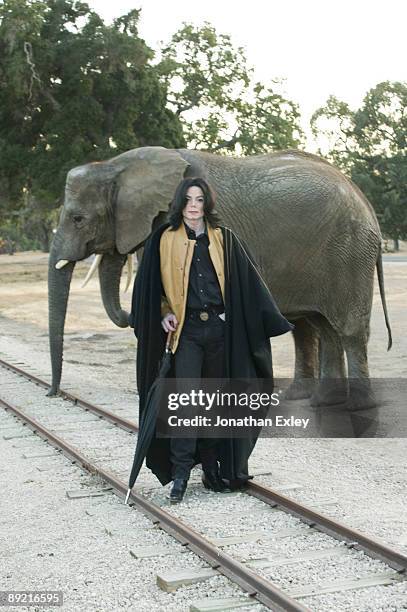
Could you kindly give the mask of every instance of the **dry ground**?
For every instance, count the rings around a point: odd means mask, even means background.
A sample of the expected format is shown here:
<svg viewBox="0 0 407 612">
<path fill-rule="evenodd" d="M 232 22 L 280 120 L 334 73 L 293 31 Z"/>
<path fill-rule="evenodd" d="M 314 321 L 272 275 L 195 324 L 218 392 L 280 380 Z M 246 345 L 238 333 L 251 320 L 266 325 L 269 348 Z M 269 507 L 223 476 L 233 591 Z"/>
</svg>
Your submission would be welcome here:
<svg viewBox="0 0 407 612">
<path fill-rule="evenodd" d="M 290 492 L 291 497 L 314 507 L 324 502 L 324 513 L 368 534 L 376 536 L 407 554 L 407 516 L 405 512 L 405 493 L 407 485 L 407 458 L 405 438 L 323 439 L 259 439 L 250 461 L 267 469 L 267 475 L 257 477 L 262 482 L 275 488 L 297 482 L 301 488 Z M 67 314 L 62 386 L 98 404 L 104 402 L 109 410 L 134 409 L 133 419 L 137 416 L 135 361 L 135 338 L 131 328 L 119 329 L 107 318 L 101 301 L 97 277 L 85 289 L 79 288 L 90 264 L 89 260 L 79 263 L 74 272 Z M 50 379 L 51 373 L 48 345 L 47 318 L 47 255 L 39 252 L 26 252 L 12 256 L 0 255 L 0 357 L 20 361 L 41 377 Z M 393 349 L 387 353 L 387 336 L 377 283 L 375 287 L 369 354 L 371 374 L 376 377 L 407 377 L 407 245 L 403 244 L 401 254 L 385 257 L 384 270 L 387 301 L 393 332 Z M 102 557 L 109 570 L 100 569 L 96 563 L 92 569 L 95 583 L 101 583 L 100 592 L 124 593 L 127 587 L 111 570 L 117 558 L 117 550 L 112 546 L 111 557 L 99 546 L 98 558 Z M 292 376 L 295 350 L 290 333 L 273 340 L 273 360 L 276 376 Z M 15 490 L 15 508 L 26 508 L 20 489 L 13 489 L 16 470 L 26 470 L 24 462 L 17 452 L 10 455 L 6 442 L 0 439 L 4 447 L 3 478 L 9 478 L 9 490 Z M 54 493 L 60 497 L 55 477 L 45 484 L 42 495 L 33 497 L 29 513 L 48 530 L 48 519 L 43 510 L 43 498 Z M 67 543 L 70 529 L 66 529 L 60 547 L 60 557 L 72 564 L 74 585 L 78 567 L 82 567 L 85 556 Z M 28 549 L 37 555 L 44 549 L 41 537 L 29 532 Z M 89 603 L 88 587 L 86 582 L 78 591 L 86 610 L 94 609 Z M 120 504 L 113 507 L 109 520 L 116 526 L 121 524 Z M 22 515 L 15 523 L 16 532 L 25 534 L 26 520 Z M 77 476 L 64 474 L 63 478 L 69 488 L 76 488 Z M 121 295 L 123 308 L 129 309 L 132 289 Z M 98 501 L 94 505 L 106 523 L 103 504 Z M 58 510 L 51 514 L 55 521 L 61 521 L 62 512 L 58 501 Z M 392 610 L 405 608 L 391 607 L 389 594 L 389 606 L 368 608 L 372 610 Z M 44 586 L 44 571 L 38 566 L 38 583 Z M 78 530 L 90 529 L 85 521 L 78 521 Z M 59 584 L 62 573 L 56 568 L 58 580 L 49 584 Z M 222 500 L 215 497 L 214 501 L 221 510 Z M 152 603 L 150 610 L 163 609 Z M 131 582 L 142 578 L 136 573 Z M 28 558 L 27 573 L 31 571 Z"/>
<path fill-rule="evenodd" d="M 127 381 L 132 377 L 135 340 L 131 329 L 118 329 L 107 316 L 101 301 L 97 274 L 83 290 L 80 286 L 91 262 L 87 261 L 78 263 L 74 271 L 69 300 L 66 324 L 65 359 L 89 365 L 89 349 L 93 353 L 92 363 L 97 367 L 118 365 L 115 373 L 118 378 Z M 33 350 L 48 353 L 47 331 L 48 327 L 47 272 L 48 255 L 40 252 L 22 252 L 12 256 L 0 254 L 0 334 L 19 339 L 26 343 L 28 353 Z M 387 353 L 387 333 L 376 279 L 369 346 L 370 369 L 372 377 L 407 377 L 407 243 L 402 243 L 402 249 L 398 255 L 385 256 L 384 267 L 386 296 L 393 333 L 393 349 Z M 293 372 L 294 348 L 290 334 L 273 339 L 273 359 L 276 376 L 291 376 Z M 129 310 L 133 281 L 128 291 L 121 295 L 123 309 Z M 124 362 L 130 369 L 122 370 Z M 125 285 L 125 278 L 122 278 L 122 289 Z"/>
</svg>

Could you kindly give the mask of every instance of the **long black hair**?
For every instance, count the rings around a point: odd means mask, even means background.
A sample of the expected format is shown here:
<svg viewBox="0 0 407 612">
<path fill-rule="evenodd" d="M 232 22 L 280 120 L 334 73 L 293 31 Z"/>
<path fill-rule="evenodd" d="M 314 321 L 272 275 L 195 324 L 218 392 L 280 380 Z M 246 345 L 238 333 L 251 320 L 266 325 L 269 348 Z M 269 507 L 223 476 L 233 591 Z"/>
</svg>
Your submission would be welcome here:
<svg viewBox="0 0 407 612">
<path fill-rule="evenodd" d="M 203 207 L 204 216 L 208 223 L 214 228 L 218 227 L 220 223 L 220 220 L 217 214 L 214 210 L 216 202 L 216 197 L 214 191 L 206 181 L 199 177 L 190 177 L 182 180 L 179 184 L 175 192 L 168 214 L 168 220 L 172 226 L 172 230 L 178 229 L 183 219 L 182 212 L 187 202 L 186 197 L 188 189 L 193 186 L 198 187 L 202 190 L 204 198 L 204 209 Z"/>
</svg>

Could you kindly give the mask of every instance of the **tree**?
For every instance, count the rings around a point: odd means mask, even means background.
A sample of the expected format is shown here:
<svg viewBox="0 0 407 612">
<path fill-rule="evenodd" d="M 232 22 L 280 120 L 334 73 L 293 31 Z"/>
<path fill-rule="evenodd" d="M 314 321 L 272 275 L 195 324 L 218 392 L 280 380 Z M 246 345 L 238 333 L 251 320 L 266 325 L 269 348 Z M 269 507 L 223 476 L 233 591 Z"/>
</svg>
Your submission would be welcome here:
<svg viewBox="0 0 407 612">
<path fill-rule="evenodd" d="M 144 145 L 185 146 L 180 120 L 166 106 L 167 92 L 151 63 L 153 52 L 137 34 L 139 11 L 134 10 L 107 26 L 87 4 L 73 0 L 5 0 L 0 8 L 0 220 L 19 210 L 23 215 L 32 214 L 32 206 L 46 214 L 59 204 L 67 171 L 74 166 L 90 161 L 105 159 L 129 149 Z"/>
<path fill-rule="evenodd" d="M 325 140 L 324 153 L 342 168 L 362 190 L 373 204 L 380 221 L 384 233 L 396 240 L 407 239 L 407 83 L 387 81 L 379 84 L 367 93 L 359 110 L 353 112 L 348 105 L 332 96 L 328 99 L 326 106 L 318 109 L 311 119 L 311 123 L 314 135 Z"/>
<path fill-rule="evenodd" d="M 253 81 L 253 69 L 248 67 L 243 47 L 234 48 L 229 35 L 219 33 L 207 22 L 200 28 L 186 23 L 172 38 L 169 44 L 161 49 L 161 60 L 156 67 L 169 93 L 168 98 L 170 106 L 183 123 L 185 138 L 192 147 L 245 155 L 298 146 L 302 135 L 299 125 L 299 113 L 297 105 L 275 91 L 273 87 L 281 84 L 274 80 L 272 87 Z"/>
</svg>

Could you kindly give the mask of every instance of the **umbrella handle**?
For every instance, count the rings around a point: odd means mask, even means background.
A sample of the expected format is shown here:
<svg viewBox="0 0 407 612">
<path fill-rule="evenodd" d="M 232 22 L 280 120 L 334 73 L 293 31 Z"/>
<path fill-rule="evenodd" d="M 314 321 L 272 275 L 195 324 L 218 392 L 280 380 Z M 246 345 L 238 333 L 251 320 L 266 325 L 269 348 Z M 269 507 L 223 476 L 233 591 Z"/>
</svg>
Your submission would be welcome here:
<svg viewBox="0 0 407 612">
<path fill-rule="evenodd" d="M 171 340 L 173 332 L 173 331 L 170 330 L 168 333 L 167 338 L 165 349 L 166 354 L 167 353 L 170 352 L 170 348 Z"/>
</svg>

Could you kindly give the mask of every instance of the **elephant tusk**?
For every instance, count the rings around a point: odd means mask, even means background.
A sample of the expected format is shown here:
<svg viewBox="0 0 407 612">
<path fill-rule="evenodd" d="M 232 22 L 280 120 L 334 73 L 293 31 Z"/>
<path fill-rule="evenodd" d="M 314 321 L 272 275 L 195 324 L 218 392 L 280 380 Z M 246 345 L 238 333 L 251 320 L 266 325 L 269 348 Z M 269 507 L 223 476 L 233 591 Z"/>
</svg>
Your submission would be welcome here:
<svg viewBox="0 0 407 612">
<path fill-rule="evenodd" d="M 64 267 L 65 265 L 69 263 L 69 260 L 60 260 L 55 264 L 55 268 L 58 269 L 60 269 Z"/>
<path fill-rule="evenodd" d="M 103 254 L 97 254 L 88 272 L 86 277 L 83 282 L 80 288 L 84 288 L 91 278 L 99 266 L 103 256 Z"/>
<path fill-rule="evenodd" d="M 125 293 L 128 289 L 130 285 L 132 279 L 133 269 L 133 255 L 129 254 L 127 258 L 127 279 L 126 286 L 124 290 Z"/>
</svg>

